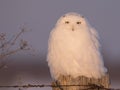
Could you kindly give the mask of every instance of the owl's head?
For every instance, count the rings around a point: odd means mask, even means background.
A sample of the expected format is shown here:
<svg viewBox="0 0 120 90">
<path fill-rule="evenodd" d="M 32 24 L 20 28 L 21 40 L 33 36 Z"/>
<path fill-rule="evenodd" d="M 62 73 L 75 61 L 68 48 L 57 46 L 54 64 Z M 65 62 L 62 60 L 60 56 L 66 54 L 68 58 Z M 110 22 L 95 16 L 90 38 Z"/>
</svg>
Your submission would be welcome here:
<svg viewBox="0 0 120 90">
<path fill-rule="evenodd" d="M 60 28 L 60 27 L 64 29 L 64 28 L 70 30 L 74 31 L 78 29 L 86 27 L 87 23 L 86 24 L 86 20 L 82 15 L 75 13 L 68 13 L 64 15 L 57 21 L 57 22 L 56 26 Z"/>
</svg>

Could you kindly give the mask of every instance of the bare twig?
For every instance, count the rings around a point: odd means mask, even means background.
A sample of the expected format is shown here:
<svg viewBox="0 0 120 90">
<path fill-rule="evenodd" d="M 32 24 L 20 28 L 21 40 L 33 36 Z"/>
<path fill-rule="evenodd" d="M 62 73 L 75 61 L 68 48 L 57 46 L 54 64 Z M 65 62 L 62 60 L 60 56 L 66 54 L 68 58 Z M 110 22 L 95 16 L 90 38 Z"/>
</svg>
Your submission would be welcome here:
<svg viewBox="0 0 120 90">
<path fill-rule="evenodd" d="M 8 56 L 16 53 L 22 49 L 15 49 L 17 50 L 13 50 L 5 53 L 6 54 L 1 54 L 0 57 L 0 59 L 2 59 Z"/>
<path fill-rule="evenodd" d="M 7 40 L 7 37 L 5 33 L 0 33 L 0 69 L 6 65 L 2 65 L 1 61 L 2 62 L 4 62 L 6 57 L 10 56 L 20 51 L 29 50 L 30 50 L 30 48 L 27 41 L 23 40 L 24 39 L 21 40 L 19 39 L 22 34 L 27 30 L 25 29 L 27 28 L 23 27 L 20 32 L 13 37 L 9 40 Z"/>
<path fill-rule="evenodd" d="M 14 45 L 19 37 L 21 37 L 19 36 L 25 32 L 25 29 L 22 29 L 16 36 L 12 42 L 11 44 Z"/>
</svg>

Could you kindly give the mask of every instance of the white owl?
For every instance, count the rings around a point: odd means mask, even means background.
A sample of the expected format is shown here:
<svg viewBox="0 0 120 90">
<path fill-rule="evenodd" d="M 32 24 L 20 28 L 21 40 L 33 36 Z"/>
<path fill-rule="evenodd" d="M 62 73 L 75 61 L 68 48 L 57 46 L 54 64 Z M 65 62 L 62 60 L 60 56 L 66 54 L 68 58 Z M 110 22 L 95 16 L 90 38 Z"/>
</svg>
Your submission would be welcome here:
<svg viewBox="0 0 120 90">
<path fill-rule="evenodd" d="M 48 53 L 47 57 L 48 65 L 50 69 L 51 75 L 53 79 L 57 80 L 60 75 L 70 75 L 74 78 L 78 77 L 79 76 L 83 76 L 91 78 L 101 78 L 107 71 L 107 70 L 104 66 L 103 59 L 99 50 L 100 46 L 98 39 L 99 38 L 98 34 L 95 29 L 92 28 L 84 17 L 76 13 L 69 13 L 67 14 L 66 14 L 60 18 L 55 26 L 51 32 L 50 35 L 48 43 Z"/>
</svg>

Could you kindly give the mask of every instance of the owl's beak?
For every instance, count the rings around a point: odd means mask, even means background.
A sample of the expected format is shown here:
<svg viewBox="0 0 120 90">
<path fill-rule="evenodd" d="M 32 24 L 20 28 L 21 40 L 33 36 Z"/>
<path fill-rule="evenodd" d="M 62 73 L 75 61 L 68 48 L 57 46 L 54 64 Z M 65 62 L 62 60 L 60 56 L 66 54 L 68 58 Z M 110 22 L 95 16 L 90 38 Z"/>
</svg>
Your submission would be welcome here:
<svg viewBox="0 0 120 90">
<path fill-rule="evenodd" d="M 72 31 L 74 31 L 74 26 L 72 26 Z"/>
</svg>

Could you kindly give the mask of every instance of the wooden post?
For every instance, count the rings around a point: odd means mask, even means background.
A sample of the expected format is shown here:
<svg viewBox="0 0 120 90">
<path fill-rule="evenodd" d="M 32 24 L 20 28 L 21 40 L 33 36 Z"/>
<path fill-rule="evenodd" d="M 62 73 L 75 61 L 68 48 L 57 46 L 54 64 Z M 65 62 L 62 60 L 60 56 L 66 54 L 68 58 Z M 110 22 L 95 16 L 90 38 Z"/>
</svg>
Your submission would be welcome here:
<svg viewBox="0 0 120 90">
<path fill-rule="evenodd" d="M 58 83 L 54 82 L 51 84 L 57 87 L 53 87 L 52 90 L 106 90 L 99 87 L 109 88 L 110 85 L 109 76 L 107 73 L 105 76 L 100 79 L 91 78 L 83 77 L 85 76 L 80 76 L 76 78 L 72 78 L 71 76 L 60 76 L 57 82 Z"/>
</svg>

